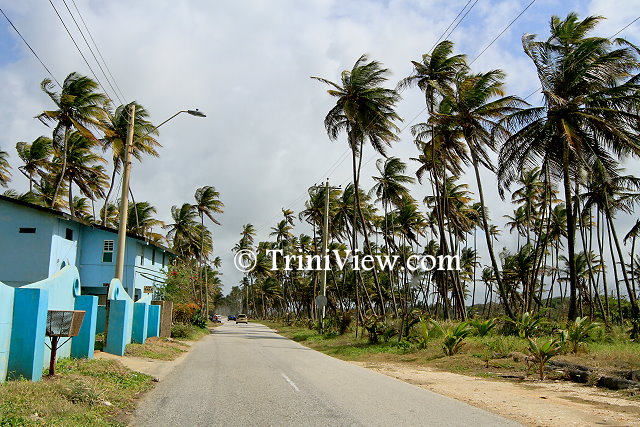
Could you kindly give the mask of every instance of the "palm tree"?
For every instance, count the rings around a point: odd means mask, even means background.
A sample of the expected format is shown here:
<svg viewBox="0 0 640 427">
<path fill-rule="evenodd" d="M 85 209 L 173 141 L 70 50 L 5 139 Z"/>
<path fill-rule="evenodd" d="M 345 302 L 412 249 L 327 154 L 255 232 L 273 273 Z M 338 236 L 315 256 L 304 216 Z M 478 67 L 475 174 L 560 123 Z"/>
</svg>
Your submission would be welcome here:
<svg viewBox="0 0 640 427">
<path fill-rule="evenodd" d="M 395 133 L 399 130 L 395 122 L 401 120 L 395 111 L 395 105 L 400 98 L 398 93 L 394 90 L 385 88 L 381 86 L 387 79 L 388 70 L 382 67 L 378 61 L 369 61 L 367 55 L 362 55 L 355 63 L 351 70 L 342 71 L 340 85 L 318 77 L 312 77 L 332 87 L 327 92 L 337 99 L 335 106 L 331 109 L 325 118 L 325 127 L 330 139 L 335 140 L 343 130 L 347 133 L 348 143 L 352 156 L 353 181 L 355 190 L 355 201 L 356 209 L 363 227 L 363 233 L 367 251 L 371 255 L 371 249 L 359 198 L 359 183 L 363 146 L 367 140 L 379 154 L 385 156 L 386 147 L 399 138 Z M 381 300 L 381 310 L 385 312 L 384 304 L 376 270 L 373 268 L 374 278 Z M 353 241 L 355 247 L 357 239 L 357 227 L 353 227 Z M 354 225 L 358 221 L 354 217 Z"/>
<path fill-rule="evenodd" d="M 148 120 L 149 114 L 147 110 L 135 101 L 131 103 L 117 107 L 114 113 L 107 116 L 102 122 L 102 128 L 105 135 L 102 141 L 104 151 L 110 148 L 112 152 L 113 164 L 113 168 L 109 190 L 105 198 L 104 204 L 105 206 L 109 203 L 109 199 L 114 186 L 116 175 L 120 170 L 124 161 L 126 141 L 130 118 L 130 109 L 133 104 L 135 108 L 134 126 L 132 147 L 130 149 L 131 155 L 139 161 L 143 160 L 144 156 L 148 156 L 159 157 L 157 150 L 161 146 L 154 137 L 158 135 L 156 127 Z M 106 221 L 103 217 L 103 226 Z"/>
<path fill-rule="evenodd" d="M 187 203 L 183 203 L 180 207 L 174 205 L 171 209 L 171 214 L 173 223 L 164 225 L 163 228 L 169 230 L 166 238 L 172 242 L 174 250 L 184 257 L 192 255 L 193 243 L 199 239 L 201 235 L 197 233 L 197 229 L 196 212 L 191 204 Z"/>
<path fill-rule="evenodd" d="M 640 103 L 640 86 L 637 81 L 638 57 L 637 47 L 622 39 L 611 40 L 604 38 L 587 36 L 602 18 L 593 15 L 580 21 L 575 13 L 571 13 L 563 20 L 555 16 L 550 21 L 550 37 L 545 41 L 537 41 L 535 35 L 523 35 L 523 48 L 535 65 L 542 88 L 544 106 L 529 108 L 510 117 L 507 124 L 518 131 L 506 140 L 500 151 L 498 176 L 502 186 L 507 187 L 518 173 L 539 161 L 550 168 L 555 176 L 562 179 L 567 212 L 567 242 L 570 294 L 569 319 L 574 320 L 577 315 L 577 277 L 575 269 L 575 213 L 572 205 L 573 195 L 571 184 L 582 168 L 589 173 L 597 158 L 609 169 L 616 164 L 611 152 L 622 158 L 629 154 L 640 155 L 635 124 L 638 120 L 637 108 Z"/>
<path fill-rule="evenodd" d="M 8 157 L 8 153 L 4 151 L 0 150 L 0 186 L 7 187 L 7 183 L 10 181 L 11 173 L 9 172 L 10 168 L 9 163 L 7 159 Z"/>
<path fill-rule="evenodd" d="M 33 185 L 36 181 L 36 177 L 44 178 L 51 165 L 51 154 L 53 153 L 52 140 L 44 136 L 40 136 L 30 144 L 26 142 L 18 142 L 16 145 L 16 150 L 20 158 L 25 164 L 18 168 L 29 180 L 29 191 L 33 191 Z"/>
<path fill-rule="evenodd" d="M 57 93 L 52 90 L 54 86 L 50 79 L 44 79 L 41 83 L 41 88 L 55 104 L 56 110 L 46 110 L 36 117 L 47 126 L 49 121 L 56 123 L 53 133 L 53 143 L 61 156 L 61 166 L 51 201 L 51 208 L 57 203 L 57 197 L 66 174 L 67 162 L 67 145 L 71 130 L 74 127 L 82 136 L 90 140 L 98 141 L 89 128 L 101 126 L 101 120 L 105 118 L 108 99 L 106 95 L 97 92 L 98 84 L 90 78 L 73 72 L 66 77 L 63 83 L 61 93 Z"/>
<path fill-rule="evenodd" d="M 97 197 L 104 197 L 104 193 L 103 189 L 107 184 L 107 175 L 105 174 L 103 166 L 98 164 L 106 161 L 99 155 L 92 151 L 96 144 L 95 142 L 85 137 L 78 132 L 72 132 L 68 135 L 67 142 L 67 151 L 65 156 L 66 166 L 63 173 L 61 167 L 59 170 L 61 160 L 64 156 L 57 149 L 53 151 L 56 155 L 52 164 L 53 170 L 60 173 L 64 180 L 68 182 L 68 201 L 71 216 L 75 216 L 73 200 L 73 184 L 77 185 L 81 193 L 94 201 Z"/>
<path fill-rule="evenodd" d="M 160 227 L 164 226 L 164 222 L 155 218 L 154 216 L 157 212 L 156 208 L 146 201 L 139 201 L 141 202 L 130 203 L 128 206 L 129 210 L 128 217 L 127 230 L 130 232 L 144 237 L 158 239 L 152 231 L 153 227 Z"/>
<path fill-rule="evenodd" d="M 496 149 L 495 136 L 506 137 L 507 131 L 498 123 L 507 116 L 517 112 L 524 101 L 515 96 L 505 96 L 503 87 L 505 75 L 501 70 L 493 70 L 485 73 L 471 74 L 465 70 L 457 75 L 454 85 L 454 90 L 441 101 L 451 106 L 451 118 L 460 129 L 468 149 L 476 180 L 481 208 L 482 227 L 485 232 L 486 243 L 499 292 L 505 304 L 505 313 L 513 319 L 513 313 L 506 300 L 506 290 L 503 286 L 497 261 L 493 248 L 493 243 L 491 238 L 483 187 L 479 169 L 481 165 L 490 170 L 494 170 L 487 149 L 492 151 Z"/>
</svg>

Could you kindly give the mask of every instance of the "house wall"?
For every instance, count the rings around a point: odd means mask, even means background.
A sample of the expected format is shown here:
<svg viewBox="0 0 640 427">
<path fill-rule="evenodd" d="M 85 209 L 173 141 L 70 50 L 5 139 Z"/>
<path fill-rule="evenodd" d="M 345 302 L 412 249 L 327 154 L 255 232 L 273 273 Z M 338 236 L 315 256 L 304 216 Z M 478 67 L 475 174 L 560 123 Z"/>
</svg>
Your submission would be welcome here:
<svg viewBox="0 0 640 427">
<path fill-rule="evenodd" d="M 67 265 L 77 266 L 77 255 L 80 249 L 81 241 L 79 241 L 80 231 L 82 225 L 74 221 L 68 220 L 62 218 L 58 218 L 54 223 L 51 239 L 51 250 L 49 262 L 48 276 L 52 275 Z M 67 229 L 71 230 L 72 234 L 72 240 L 67 240 Z"/>
<path fill-rule="evenodd" d="M 58 227 L 57 218 L 51 214 L 15 204 L 6 202 L 0 204 L 0 280 L 7 285 L 15 287 L 45 279 L 50 274 L 50 257 L 52 245 L 52 236 L 54 229 Z M 21 227 L 37 229 L 35 233 L 18 233 Z"/>
</svg>

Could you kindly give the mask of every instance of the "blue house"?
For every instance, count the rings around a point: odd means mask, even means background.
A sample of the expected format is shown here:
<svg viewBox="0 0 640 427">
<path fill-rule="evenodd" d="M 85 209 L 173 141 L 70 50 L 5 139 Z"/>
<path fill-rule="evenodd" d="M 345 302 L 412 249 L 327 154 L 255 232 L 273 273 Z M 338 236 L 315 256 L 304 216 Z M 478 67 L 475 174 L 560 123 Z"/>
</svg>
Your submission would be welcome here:
<svg viewBox="0 0 640 427">
<path fill-rule="evenodd" d="M 16 287 L 46 279 L 68 265 L 76 266 L 79 271 L 83 295 L 99 295 L 99 304 L 105 303 L 109 285 L 115 274 L 115 261 L 117 249 L 117 230 L 112 228 L 86 222 L 63 212 L 0 195 L 0 282 Z M 132 299 L 137 300 L 146 294 L 153 293 L 157 284 L 163 283 L 166 277 L 166 268 L 173 254 L 169 249 L 132 233 L 127 233 L 123 286 Z"/>
</svg>

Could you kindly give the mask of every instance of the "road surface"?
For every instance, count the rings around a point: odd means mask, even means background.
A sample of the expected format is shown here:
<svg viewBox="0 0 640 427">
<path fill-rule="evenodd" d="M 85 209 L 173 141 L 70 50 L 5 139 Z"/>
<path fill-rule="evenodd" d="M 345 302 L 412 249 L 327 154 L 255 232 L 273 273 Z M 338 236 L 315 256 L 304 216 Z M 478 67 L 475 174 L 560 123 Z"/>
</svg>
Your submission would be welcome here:
<svg viewBox="0 0 640 427">
<path fill-rule="evenodd" d="M 133 426 L 220 426 L 239 427 L 260 426 L 514 426 L 518 424 L 466 404 L 401 381 L 322 354 L 276 334 L 267 327 L 252 322 L 247 325 L 230 322 L 214 329 L 214 333 L 195 344 L 187 358 L 180 364 L 144 398 L 134 416 Z"/>
</svg>

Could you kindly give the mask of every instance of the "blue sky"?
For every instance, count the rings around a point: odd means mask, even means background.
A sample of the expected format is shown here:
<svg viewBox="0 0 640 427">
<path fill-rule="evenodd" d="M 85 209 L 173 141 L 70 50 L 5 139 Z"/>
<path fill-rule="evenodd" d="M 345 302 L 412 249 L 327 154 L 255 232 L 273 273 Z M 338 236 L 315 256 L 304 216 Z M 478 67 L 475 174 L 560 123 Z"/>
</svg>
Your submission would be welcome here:
<svg viewBox="0 0 640 427">
<path fill-rule="evenodd" d="M 268 0 L 201 2 L 154 0 L 123 1 L 75 0 L 128 102 L 135 98 L 151 112 L 153 122 L 161 122 L 178 110 L 197 107 L 208 114 L 207 120 L 182 115 L 161 128 L 162 157 L 135 164 L 131 183 L 137 200 L 147 200 L 157 207 L 160 219 L 168 220 L 171 205 L 191 202 L 197 186 L 215 185 L 227 207 L 220 227 L 212 226 L 216 253 L 222 257 L 226 290 L 241 278 L 232 268 L 231 251 L 243 224 L 251 222 L 259 229 L 259 239 L 266 239 L 284 206 L 298 212 L 303 208 L 306 189 L 329 176 L 333 184 L 347 183 L 351 175 L 350 161 L 344 161 L 345 141 L 329 142 L 321 122 L 333 103 L 321 84 L 308 78 L 311 74 L 338 81 L 340 71 L 351 67 L 360 54 L 368 53 L 391 70 L 389 87 L 412 72 L 410 62 L 428 51 L 468 0 L 394 0 L 382 1 Z M 601 14 L 609 18 L 599 26 L 596 35 L 610 36 L 640 14 L 640 0 L 597 0 L 567 1 L 539 0 L 488 50 L 472 65 L 475 72 L 501 67 L 507 74 L 507 91 L 524 97 L 539 86 L 530 60 L 523 54 L 520 39 L 523 33 L 536 33 L 545 38 L 551 14 L 563 17 L 572 10 L 584 15 Z M 20 175 L 14 147 L 17 141 L 30 141 L 51 131 L 32 117 L 52 105 L 38 86 L 47 73 L 6 22 L 0 16 L 0 130 L 0 148 L 9 152 L 14 168 L 13 188 L 25 190 L 29 183 Z M 71 71 L 91 75 L 48 2 L 0 0 L 1 6 L 60 82 Z M 457 50 L 473 59 L 531 0 L 480 0 L 451 36 Z M 406 126 L 425 106 L 418 90 L 406 90 L 397 108 Z M 502 227 L 512 207 L 492 192 L 487 195 L 493 221 Z M 407 128 L 389 154 L 407 161 L 417 153 Z M 370 149 L 364 152 L 363 177 L 375 173 L 375 154 Z M 621 35 L 640 44 L 640 20 Z M 77 32 L 61 0 L 53 1 L 75 36 Z M 428 194 L 426 186 L 413 189 L 418 200 Z M 495 188 L 495 178 L 483 171 L 489 188 Z M 499 245 L 511 247 L 514 239 L 504 238 Z M 473 178 L 465 175 L 462 179 L 474 190 Z M 301 226 L 295 232 L 310 232 Z"/>
</svg>

